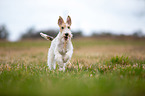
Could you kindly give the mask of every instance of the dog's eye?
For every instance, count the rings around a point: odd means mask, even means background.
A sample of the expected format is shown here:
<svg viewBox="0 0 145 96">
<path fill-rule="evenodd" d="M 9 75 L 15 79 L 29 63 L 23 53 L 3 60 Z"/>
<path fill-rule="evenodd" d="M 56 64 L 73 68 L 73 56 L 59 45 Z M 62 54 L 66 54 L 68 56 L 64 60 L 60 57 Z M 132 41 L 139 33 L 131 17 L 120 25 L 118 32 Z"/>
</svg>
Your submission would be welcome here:
<svg viewBox="0 0 145 96">
<path fill-rule="evenodd" d="M 61 29 L 64 29 L 64 27 L 61 27 Z"/>
<path fill-rule="evenodd" d="M 70 29 L 69 25 L 68 28 L 69 29 Z"/>
</svg>

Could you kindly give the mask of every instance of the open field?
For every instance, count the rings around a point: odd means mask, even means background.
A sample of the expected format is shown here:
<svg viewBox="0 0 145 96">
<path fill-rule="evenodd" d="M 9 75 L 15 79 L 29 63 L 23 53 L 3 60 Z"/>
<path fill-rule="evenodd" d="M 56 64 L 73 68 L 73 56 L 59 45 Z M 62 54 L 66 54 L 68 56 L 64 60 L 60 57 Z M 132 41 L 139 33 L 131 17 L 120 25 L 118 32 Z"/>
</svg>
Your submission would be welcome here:
<svg viewBox="0 0 145 96">
<path fill-rule="evenodd" d="M 30 40 L 12 43 L 8 42 L 0 41 L 0 95 L 30 95 L 28 96 L 34 95 L 38 95 L 43 96 L 41 95 L 55 96 L 59 95 L 64 96 L 101 96 L 105 95 L 110 96 L 114 95 L 115 96 L 145 96 L 145 40 L 127 40 L 129 41 L 124 40 L 102 39 L 82 38 L 84 39 L 77 39 L 73 40 L 74 49 L 74 53 L 71 61 L 72 65 L 68 65 L 65 72 L 61 72 L 57 69 L 53 71 L 49 71 L 46 63 L 47 61 L 47 55 L 48 47 L 50 46 L 50 42 L 43 40 Z"/>
</svg>

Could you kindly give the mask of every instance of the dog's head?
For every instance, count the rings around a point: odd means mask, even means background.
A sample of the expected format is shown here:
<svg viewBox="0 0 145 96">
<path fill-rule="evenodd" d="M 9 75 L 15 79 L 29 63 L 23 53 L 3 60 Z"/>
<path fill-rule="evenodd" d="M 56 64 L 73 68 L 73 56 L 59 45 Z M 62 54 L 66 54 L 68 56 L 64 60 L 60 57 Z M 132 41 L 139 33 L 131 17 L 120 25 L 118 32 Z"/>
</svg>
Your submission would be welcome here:
<svg viewBox="0 0 145 96">
<path fill-rule="evenodd" d="M 70 29 L 71 23 L 71 19 L 69 15 L 67 18 L 66 24 L 64 21 L 61 16 L 59 16 L 58 23 L 58 24 L 60 28 L 60 33 L 62 38 L 67 41 L 68 40 L 72 38 L 71 29 L 70 31 L 71 27 Z"/>
</svg>

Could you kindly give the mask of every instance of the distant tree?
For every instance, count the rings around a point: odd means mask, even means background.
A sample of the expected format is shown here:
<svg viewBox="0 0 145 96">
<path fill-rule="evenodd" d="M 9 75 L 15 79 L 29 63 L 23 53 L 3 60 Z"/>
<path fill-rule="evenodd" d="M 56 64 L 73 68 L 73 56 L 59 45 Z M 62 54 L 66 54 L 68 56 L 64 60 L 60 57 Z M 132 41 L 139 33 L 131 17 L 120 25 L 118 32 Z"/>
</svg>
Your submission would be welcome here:
<svg viewBox="0 0 145 96">
<path fill-rule="evenodd" d="M 60 30 L 56 30 L 50 29 L 48 30 L 44 30 L 36 32 L 38 33 L 42 32 L 47 34 L 53 37 L 56 37 L 59 31 Z"/>
<path fill-rule="evenodd" d="M 142 31 L 140 30 L 136 31 L 133 33 L 133 36 L 138 37 L 143 37 L 144 35 Z"/>
<path fill-rule="evenodd" d="M 27 33 L 32 34 L 36 31 L 35 30 L 34 27 L 31 27 L 30 30 L 29 28 Z"/>
<path fill-rule="evenodd" d="M 41 38 L 40 33 L 41 32 L 42 32 L 51 36 L 54 37 L 56 36 L 58 31 L 56 30 L 47 30 L 35 31 L 33 27 L 32 26 L 29 30 L 28 28 L 28 31 L 20 37 L 23 39 L 35 39 L 33 38 L 37 39 L 35 38 Z"/>
<path fill-rule="evenodd" d="M 104 36 L 111 36 L 114 35 L 110 32 L 102 32 L 101 35 Z"/>
<path fill-rule="evenodd" d="M 73 37 L 73 38 L 82 37 L 83 37 L 82 32 L 81 30 L 77 31 L 72 31 Z"/>
<path fill-rule="evenodd" d="M 93 31 L 91 36 L 94 37 L 100 36 L 100 34 L 94 31 L 94 33 Z"/>
<path fill-rule="evenodd" d="M 34 39 L 39 38 L 43 38 L 40 36 L 40 32 L 47 34 L 53 37 L 56 37 L 59 31 L 60 30 L 52 30 L 54 29 L 45 30 L 35 31 L 33 27 L 29 28 L 31 29 L 28 29 L 26 33 L 21 36 L 22 39 L 32 39 L 36 38 Z M 82 37 L 83 35 L 82 36 L 82 31 L 78 30 L 80 31 L 72 31 L 73 37 L 74 38 L 78 37 Z"/>
<path fill-rule="evenodd" d="M 31 37 L 33 34 L 34 32 L 35 34 L 34 27 L 32 27 L 28 29 L 25 34 L 22 35 L 23 40 L 25 38 L 31 38 Z"/>
<path fill-rule="evenodd" d="M 111 34 L 113 33 L 105 31 L 99 32 L 93 31 L 95 32 L 92 32 L 92 36 L 94 37 L 101 36 L 114 36 L 116 34 Z"/>
<path fill-rule="evenodd" d="M 5 26 L 6 25 L 2 25 L 1 27 L 0 25 L 0 39 L 7 39 L 8 35 L 9 35 L 7 30 Z"/>
</svg>

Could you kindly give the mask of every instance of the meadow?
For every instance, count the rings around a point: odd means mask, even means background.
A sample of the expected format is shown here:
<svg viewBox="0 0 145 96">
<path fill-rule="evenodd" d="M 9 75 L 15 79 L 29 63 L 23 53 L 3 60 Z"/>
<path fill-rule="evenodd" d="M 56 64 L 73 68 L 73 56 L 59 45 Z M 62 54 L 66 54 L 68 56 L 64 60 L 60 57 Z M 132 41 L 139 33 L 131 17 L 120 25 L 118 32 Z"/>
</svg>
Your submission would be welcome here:
<svg viewBox="0 0 145 96">
<path fill-rule="evenodd" d="M 72 40 L 74 47 L 74 51 L 73 56 L 71 60 L 71 64 L 68 64 L 65 72 L 62 72 L 57 69 L 50 71 L 47 66 L 47 55 L 48 49 L 50 45 L 50 42 L 45 40 L 25 40 L 17 42 L 12 42 L 0 41 L 0 96 L 7 95 L 11 96 L 16 95 L 36 95 L 41 96 L 45 95 L 52 96 L 104 96 L 145 96 L 145 40 L 130 40 L 108 39 L 86 38 L 82 38 L 80 39 L 74 39 Z"/>
</svg>

